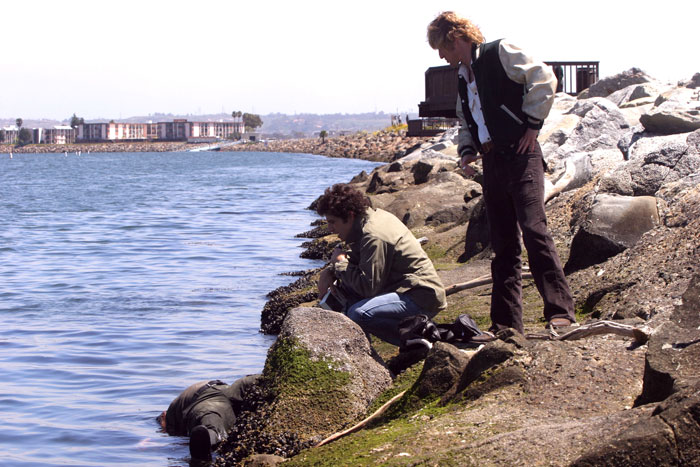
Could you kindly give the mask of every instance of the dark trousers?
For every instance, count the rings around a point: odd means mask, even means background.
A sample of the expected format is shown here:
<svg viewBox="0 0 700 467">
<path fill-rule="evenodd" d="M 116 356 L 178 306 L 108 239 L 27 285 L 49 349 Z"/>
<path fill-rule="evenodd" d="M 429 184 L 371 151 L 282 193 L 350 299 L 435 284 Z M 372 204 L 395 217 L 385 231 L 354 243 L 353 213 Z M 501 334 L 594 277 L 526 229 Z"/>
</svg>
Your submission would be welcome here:
<svg viewBox="0 0 700 467">
<path fill-rule="evenodd" d="M 490 229 L 491 244 L 495 254 L 491 267 L 493 283 L 490 312 L 494 330 L 512 327 L 523 334 L 520 231 L 527 252 L 529 265 L 537 288 L 544 301 L 544 317 L 548 320 L 555 318 L 567 318 L 574 322 L 573 300 L 552 238 L 548 231 L 544 203 L 544 164 L 541 149 L 538 144 L 534 152 L 526 155 L 515 153 L 515 149 L 494 149 L 484 156 L 484 197 Z"/>
</svg>

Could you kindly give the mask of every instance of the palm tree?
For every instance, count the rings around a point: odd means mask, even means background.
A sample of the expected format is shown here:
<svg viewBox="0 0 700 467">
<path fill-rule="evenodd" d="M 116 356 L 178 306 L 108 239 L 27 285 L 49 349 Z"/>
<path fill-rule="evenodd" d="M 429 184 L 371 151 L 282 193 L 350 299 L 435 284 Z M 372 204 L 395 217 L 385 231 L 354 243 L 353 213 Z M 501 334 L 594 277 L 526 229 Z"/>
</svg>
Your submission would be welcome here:
<svg viewBox="0 0 700 467">
<path fill-rule="evenodd" d="M 240 124 L 240 118 L 242 117 L 243 113 L 240 111 L 233 111 L 232 113 L 232 117 L 235 123 L 237 118 L 239 119 L 238 121 Z M 240 140 L 239 124 L 237 124 L 234 132 Z"/>
<path fill-rule="evenodd" d="M 23 119 L 21 118 L 17 118 L 16 121 L 16 125 L 18 128 L 17 137 L 15 141 L 15 143 L 19 142 L 20 131 L 23 124 Z"/>
<path fill-rule="evenodd" d="M 319 135 L 322 140 L 322 144 L 325 144 L 325 139 L 327 135 L 327 131 L 322 129 Z"/>
</svg>

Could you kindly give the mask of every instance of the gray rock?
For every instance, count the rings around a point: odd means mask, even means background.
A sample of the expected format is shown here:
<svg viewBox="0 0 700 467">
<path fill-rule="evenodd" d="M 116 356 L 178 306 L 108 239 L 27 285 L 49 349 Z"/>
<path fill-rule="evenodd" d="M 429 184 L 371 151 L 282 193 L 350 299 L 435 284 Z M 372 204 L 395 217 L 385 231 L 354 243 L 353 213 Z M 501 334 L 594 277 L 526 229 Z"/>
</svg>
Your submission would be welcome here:
<svg viewBox="0 0 700 467">
<path fill-rule="evenodd" d="M 700 385 L 700 333 L 700 274 L 696 274 L 692 279 L 686 291 L 683 295 L 683 303 L 675 308 L 668 321 L 655 330 L 649 341 L 646 357 L 642 392 L 637 401 L 638 405 L 664 400 L 672 394 L 687 386 Z"/>
<path fill-rule="evenodd" d="M 663 134 L 673 134 L 690 132 L 700 129 L 700 102 L 693 102 L 673 100 L 667 100 L 661 104 L 652 108 L 646 113 L 640 116 L 640 123 L 644 126 L 647 131 Z"/>
<path fill-rule="evenodd" d="M 414 176 L 414 182 L 416 185 L 424 183 L 428 181 L 428 177 L 430 173 L 433 169 L 434 165 L 428 162 L 424 161 L 419 161 L 413 165 L 412 172 Z"/>
<path fill-rule="evenodd" d="M 632 85 L 637 84 L 647 83 L 653 80 L 644 72 L 638 68 L 630 68 L 630 69 L 612 76 L 601 79 L 589 87 L 587 91 L 586 98 L 599 97 L 605 97 L 617 91 Z"/>
<path fill-rule="evenodd" d="M 606 98 L 614 103 L 619 107 L 629 102 L 644 98 L 650 98 L 657 95 L 658 91 L 654 86 L 649 83 L 642 84 L 635 84 L 614 92 L 606 97 Z"/>
<path fill-rule="evenodd" d="M 635 196 L 648 195 L 654 195 L 664 184 L 681 180 L 687 176 L 700 171 L 700 158 L 693 146 L 693 135 L 682 134 L 669 136 L 648 138 L 641 138 L 630 147 L 630 161 L 627 168 L 632 178 L 632 188 Z"/>
<path fill-rule="evenodd" d="M 558 159 L 564 159 L 573 153 L 590 151 L 601 148 L 616 148 L 619 140 L 629 130 L 629 124 L 615 104 L 605 98 L 595 98 L 577 102 L 568 114 L 579 116 L 580 120 L 576 126 L 570 133 L 564 144 L 556 150 Z"/>
<path fill-rule="evenodd" d="M 447 211 L 458 213 L 463 212 L 464 202 L 463 197 L 465 192 L 479 189 L 477 183 L 467 179 L 453 172 L 443 171 L 431 176 L 430 182 L 405 189 L 395 195 L 388 203 L 378 206 L 392 213 L 400 219 L 410 228 L 419 227 L 425 225 L 428 219 L 437 213 Z"/>
<path fill-rule="evenodd" d="M 269 467 L 276 466 L 281 463 L 287 460 L 283 457 L 271 454 L 257 454 L 246 458 L 243 462 L 244 467 Z"/>
<path fill-rule="evenodd" d="M 655 197 L 633 197 L 610 194 L 598 194 L 594 199 L 592 206 L 585 219 L 579 221 L 579 228 L 572 241 L 569 258 L 564 269 L 568 273 L 600 263 L 634 245 L 644 233 L 656 226 L 660 223 Z"/>
<path fill-rule="evenodd" d="M 622 109 L 628 109 L 650 105 L 654 104 L 655 97 L 652 96 L 648 97 L 644 97 L 636 99 L 623 103 L 619 107 Z"/>
<path fill-rule="evenodd" d="M 691 79 L 688 82 L 684 83 L 684 86 L 690 89 L 695 89 L 699 87 L 700 87 L 700 73 L 695 73 Z"/>
<path fill-rule="evenodd" d="M 483 195 L 483 190 L 482 186 L 478 184 L 473 184 L 469 186 L 463 197 L 465 204 L 469 203 L 470 201 Z"/>
<path fill-rule="evenodd" d="M 438 152 L 443 150 L 447 148 L 449 146 L 444 142 L 439 142 L 430 147 L 429 149 Z"/>
<path fill-rule="evenodd" d="M 425 398 L 431 396 L 442 396 L 459 381 L 467 365 L 469 359 L 465 353 L 451 344 L 440 342 L 436 342 L 433 347 L 429 352 L 425 360 L 422 371 L 413 387 L 412 392 L 420 398 Z"/>
<path fill-rule="evenodd" d="M 482 387 L 472 386 L 485 372 L 505 362 L 518 354 L 519 350 L 515 345 L 498 340 L 487 344 L 470 359 L 460 377 L 459 381 L 447 392 L 443 398 L 443 402 L 456 397 L 466 397 L 470 399 L 478 397 L 482 394 L 501 386 L 508 385 L 514 383 L 513 378 L 518 379 L 519 375 L 514 375 L 504 371 L 500 372 L 496 378 L 492 378 L 488 381 Z"/>
<path fill-rule="evenodd" d="M 266 381 L 271 381 L 274 387 L 271 391 L 275 396 L 268 422 L 268 432 L 274 433 L 295 432 L 302 441 L 327 436 L 354 422 L 365 413 L 368 407 L 378 395 L 391 385 L 390 373 L 373 351 L 363 330 L 343 314 L 316 308 L 300 308 L 291 309 L 283 323 L 280 334 L 268 353 L 263 376 Z M 307 381 L 299 378 L 312 378 Z"/>
<path fill-rule="evenodd" d="M 350 183 L 361 183 L 365 182 L 369 180 L 369 176 L 366 171 L 362 170 L 359 174 L 356 175 L 351 179 Z"/>
<path fill-rule="evenodd" d="M 554 144 L 560 146 L 564 144 L 569 137 L 570 131 L 566 131 L 565 129 L 559 128 L 551 133 L 547 139 L 545 143 L 548 144 Z"/>
<path fill-rule="evenodd" d="M 682 132 L 694 131 L 697 127 L 693 128 L 694 123 L 700 109 L 699 93 L 692 89 L 684 87 L 673 87 L 659 94 L 654 102 L 653 106 L 640 116 L 640 121 L 645 127 L 649 125 L 650 130 L 662 134 L 672 134 Z M 684 131 L 678 131 L 684 128 L 691 128 Z"/>
<path fill-rule="evenodd" d="M 602 445 L 593 445 L 588 451 L 569 465 L 573 467 L 614 466 L 681 466 L 700 465 L 700 385 L 673 396 L 655 409 L 650 416 L 644 417 Z"/>
<path fill-rule="evenodd" d="M 606 193 L 617 194 L 627 196 L 634 196 L 634 190 L 632 184 L 632 177 L 627 166 L 624 166 L 605 174 L 601 179 L 598 185 L 599 192 Z"/>
<path fill-rule="evenodd" d="M 469 214 L 469 220 L 466 231 L 465 238 L 465 246 L 464 253 L 460 256 L 459 261 L 464 262 L 480 254 L 485 254 L 489 251 L 490 241 L 490 229 L 483 196 L 471 200 L 467 205 L 467 209 Z"/>
<path fill-rule="evenodd" d="M 630 156 L 629 151 L 631 146 L 639 139 L 643 137 L 644 129 L 643 125 L 637 125 L 629 130 L 618 140 L 617 147 L 621 151 L 624 160 L 629 160 Z"/>
<path fill-rule="evenodd" d="M 443 159 L 422 159 L 409 166 L 412 174 L 413 174 L 413 183 L 419 185 L 426 182 L 440 172 L 448 171 L 452 171 L 457 168 L 457 164 L 452 161 Z"/>
<path fill-rule="evenodd" d="M 593 168 L 590 155 L 585 153 L 565 159 L 565 170 L 556 177 L 547 177 L 545 183 L 545 203 L 554 196 L 564 192 L 578 188 L 584 185 L 592 179 L 593 175 Z"/>
<path fill-rule="evenodd" d="M 399 162 L 394 162 L 390 164 L 387 170 L 387 172 L 399 172 L 403 170 L 403 164 Z"/>
<path fill-rule="evenodd" d="M 456 157 L 452 155 L 442 153 L 429 148 L 424 149 L 416 150 L 398 160 L 404 162 L 408 162 L 420 160 L 425 159 L 442 159 L 448 161 L 456 162 Z"/>
</svg>

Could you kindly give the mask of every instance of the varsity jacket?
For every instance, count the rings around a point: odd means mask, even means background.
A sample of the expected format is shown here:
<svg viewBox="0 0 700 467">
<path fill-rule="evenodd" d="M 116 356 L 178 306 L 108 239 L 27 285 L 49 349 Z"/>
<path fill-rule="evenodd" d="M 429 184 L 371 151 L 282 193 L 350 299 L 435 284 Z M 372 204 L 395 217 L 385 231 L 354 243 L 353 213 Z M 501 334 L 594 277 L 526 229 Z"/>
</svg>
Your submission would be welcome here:
<svg viewBox="0 0 700 467">
<path fill-rule="evenodd" d="M 527 128 L 540 129 L 552 106 L 556 89 L 557 79 L 550 67 L 540 62 L 536 62 L 515 46 L 502 39 L 472 48 L 472 66 L 486 126 L 493 142 L 497 145 L 515 147 Z M 478 129 L 470 113 L 465 79 L 460 72 L 458 84 L 457 114 L 460 120 L 459 140 L 458 149 L 460 156 L 472 155 L 481 150 L 481 143 L 478 138 Z"/>
</svg>

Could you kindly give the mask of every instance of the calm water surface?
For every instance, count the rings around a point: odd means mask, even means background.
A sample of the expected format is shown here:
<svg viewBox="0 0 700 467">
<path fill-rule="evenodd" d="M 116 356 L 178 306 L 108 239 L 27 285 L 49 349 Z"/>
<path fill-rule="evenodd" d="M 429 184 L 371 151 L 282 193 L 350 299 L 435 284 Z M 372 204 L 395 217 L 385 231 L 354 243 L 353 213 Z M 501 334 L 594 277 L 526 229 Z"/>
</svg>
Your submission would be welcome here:
<svg viewBox="0 0 700 467">
<path fill-rule="evenodd" d="M 219 379 L 230 382 L 241 376 L 261 371 L 267 349 L 275 338 L 258 333 L 260 316 L 267 292 L 294 279 L 279 273 L 316 267 L 321 263 L 299 259 L 301 239 L 293 237 L 317 217 L 305 208 L 330 184 L 347 180 L 376 163 L 294 154 L 260 153 L 120 153 L 116 154 L 14 155 L 0 154 L 0 460 L 1 466 L 60 465 L 91 466 L 126 465 L 152 466 L 187 465 L 187 439 L 160 434 L 155 418 L 185 386 L 200 380 Z"/>
</svg>

